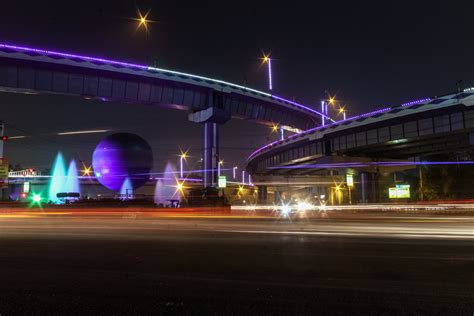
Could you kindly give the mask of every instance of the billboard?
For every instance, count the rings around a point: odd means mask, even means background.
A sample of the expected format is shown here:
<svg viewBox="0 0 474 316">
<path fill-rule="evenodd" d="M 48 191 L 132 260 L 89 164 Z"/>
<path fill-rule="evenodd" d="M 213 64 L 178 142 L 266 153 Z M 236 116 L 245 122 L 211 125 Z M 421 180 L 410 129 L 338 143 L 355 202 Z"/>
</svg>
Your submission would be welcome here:
<svg viewBox="0 0 474 316">
<path fill-rule="evenodd" d="M 389 190 L 389 198 L 392 199 L 405 199 L 410 198 L 410 185 L 403 185 L 399 184 L 401 185 L 396 185 L 396 187 L 390 187 Z"/>
<path fill-rule="evenodd" d="M 221 188 L 226 188 L 227 180 L 226 181 L 226 176 L 219 176 L 218 179 L 218 187 Z"/>
<path fill-rule="evenodd" d="M 352 187 L 354 186 L 353 175 L 351 174 L 346 174 L 346 182 L 348 187 Z"/>
<path fill-rule="evenodd" d="M 0 158 L 0 189 L 3 189 L 8 188 L 8 178 L 9 168 L 7 160 L 3 158 Z"/>
</svg>

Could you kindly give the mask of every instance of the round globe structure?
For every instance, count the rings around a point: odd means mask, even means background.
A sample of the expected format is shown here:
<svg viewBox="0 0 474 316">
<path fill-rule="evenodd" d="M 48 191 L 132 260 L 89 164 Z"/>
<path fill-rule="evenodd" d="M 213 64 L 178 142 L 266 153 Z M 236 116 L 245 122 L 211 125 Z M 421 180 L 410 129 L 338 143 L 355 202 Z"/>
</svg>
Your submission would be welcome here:
<svg viewBox="0 0 474 316">
<path fill-rule="evenodd" d="M 117 133 L 108 136 L 99 142 L 94 151 L 92 160 L 95 176 L 102 185 L 111 190 L 119 191 L 126 180 L 128 179 L 133 189 L 136 189 L 145 184 L 149 178 L 149 173 L 153 164 L 153 155 L 151 147 L 144 139 L 137 135 L 128 133 Z"/>
</svg>

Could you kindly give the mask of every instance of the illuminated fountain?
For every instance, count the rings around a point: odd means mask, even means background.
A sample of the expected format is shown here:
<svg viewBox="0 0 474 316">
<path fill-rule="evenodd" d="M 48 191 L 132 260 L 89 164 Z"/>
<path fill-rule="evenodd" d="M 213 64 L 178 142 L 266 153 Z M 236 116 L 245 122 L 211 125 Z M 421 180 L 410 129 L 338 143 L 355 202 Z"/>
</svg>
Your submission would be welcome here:
<svg viewBox="0 0 474 316">
<path fill-rule="evenodd" d="M 77 167 L 75 162 L 73 159 L 70 163 L 66 174 L 66 169 L 64 159 L 61 153 L 59 152 L 56 157 L 53 167 L 49 185 L 48 196 L 48 201 L 58 204 L 62 202 L 57 196 L 58 193 L 80 193 L 80 187 L 79 183 Z"/>
<path fill-rule="evenodd" d="M 49 187 L 48 200 L 54 203 L 58 203 L 60 202 L 57 197 L 57 193 L 61 193 L 64 192 L 66 180 L 66 173 L 64 160 L 62 154 L 59 152 L 56 157 L 53 167 Z"/>
<path fill-rule="evenodd" d="M 75 160 L 71 160 L 68 170 L 65 185 L 65 191 L 63 192 L 74 193 L 80 193 L 80 188 L 77 168 Z"/>
<path fill-rule="evenodd" d="M 162 179 L 158 179 L 156 184 L 154 196 L 154 203 L 157 205 L 164 205 L 166 204 L 166 200 L 164 196 L 163 195 L 163 183 Z"/>
<path fill-rule="evenodd" d="M 159 205 L 161 204 L 165 206 L 169 204 L 170 200 L 181 200 L 181 194 L 179 190 L 177 190 L 177 176 L 175 167 L 171 163 L 167 163 L 164 172 L 162 179 L 158 179 L 155 190 L 154 200 L 155 204 Z"/>
<path fill-rule="evenodd" d="M 120 199 L 125 200 L 133 199 L 133 187 L 132 183 L 128 177 L 126 177 L 121 187 L 120 192 Z"/>
</svg>

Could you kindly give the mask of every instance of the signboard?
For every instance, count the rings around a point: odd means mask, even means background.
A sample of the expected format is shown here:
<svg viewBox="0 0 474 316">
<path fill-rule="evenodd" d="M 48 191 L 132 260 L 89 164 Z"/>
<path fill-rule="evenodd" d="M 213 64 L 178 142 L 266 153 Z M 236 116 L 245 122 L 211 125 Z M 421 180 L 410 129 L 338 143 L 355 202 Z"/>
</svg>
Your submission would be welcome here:
<svg viewBox="0 0 474 316">
<path fill-rule="evenodd" d="M 221 188 L 226 188 L 226 176 L 219 176 L 218 179 L 218 187 Z"/>
<path fill-rule="evenodd" d="M 8 188 L 8 174 L 9 172 L 8 163 L 6 159 L 0 158 L 0 188 L 3 189 Z"/>
<path fill-rule="evenodd" d="M 389 198 L 391 199 L 404 198 L 402 199 L 409 198 L 410 198 L 410 185 L 396 185 L 396 187 L 393 187 L 389 188 Z"/>
<path fill-rule="evenodd" d="M 25 181 L 23 185 L 23 193 L 29 193 L 30 191 L 30 182 L 26 181 Z"/>
<path fill-rule="evenodd" d="M 354 186 L 353 175 L 351 174 L 346 174 L 346 182 L 348 187 L 352 187 Z"/>
</svg>

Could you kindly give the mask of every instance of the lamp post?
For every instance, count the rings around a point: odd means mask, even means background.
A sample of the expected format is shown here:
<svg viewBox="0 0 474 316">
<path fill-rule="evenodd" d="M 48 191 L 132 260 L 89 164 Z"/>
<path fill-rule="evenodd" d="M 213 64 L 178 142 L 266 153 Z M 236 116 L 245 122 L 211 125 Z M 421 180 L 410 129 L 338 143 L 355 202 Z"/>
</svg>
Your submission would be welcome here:
<svg viewBox="0 0 474 316">
<path fill-rule="evenodd" d="M 339 107 L 339 114 L 342 114 L 343 116 L 343 120 L 346 120 L 346 112 L 344 108 L 345 107 L 341 107 L 340 109 Z"/>
<path fill-rule="evenodd" d="M 271 59 L 269 55 L 264 55 L 263 59 L 262 57 L 263 62 L 267 64 L 268 66 L 268 80 L 269 88 L 270 92 L 271 92 L 273 88 L 272 77 L 272 72 Z"/>
<path fill-rule="evenodd" d="M 242 184 L 245 184 L 245 170 L 242 170 Z"/>
<path fill-rule="evenodd" d="M 218 164 L 218 169 L 217 167 L 218 171 L 218 176 L 222 175 L 221 174 L 221 166 L 223 165 L 224 161 L 222 160 L 220 160 Z"/>
<path fill-rule="evenodd" d="M 236 167 L 235 165 L 233 168 L 233 178 L 235 181 L 236 177 L 236 169 L 238 169 L 237 165 Z"/>
<path fill-rule="evenodd" d="M 187 157 L 187 156 L 186 152 L 182 152 L 180 156 L 180 177 L 183 178 L 184 170 L 184 161 Z"/>
<path fill-rule="evenodd" d="M 325 102 L 323 99 L 321 102 L 322 121 L 322 126 L 325 126 L 325 120 L 326 114 L 325 114 L 327 107 L 325 106 Z"/>
</svg>

